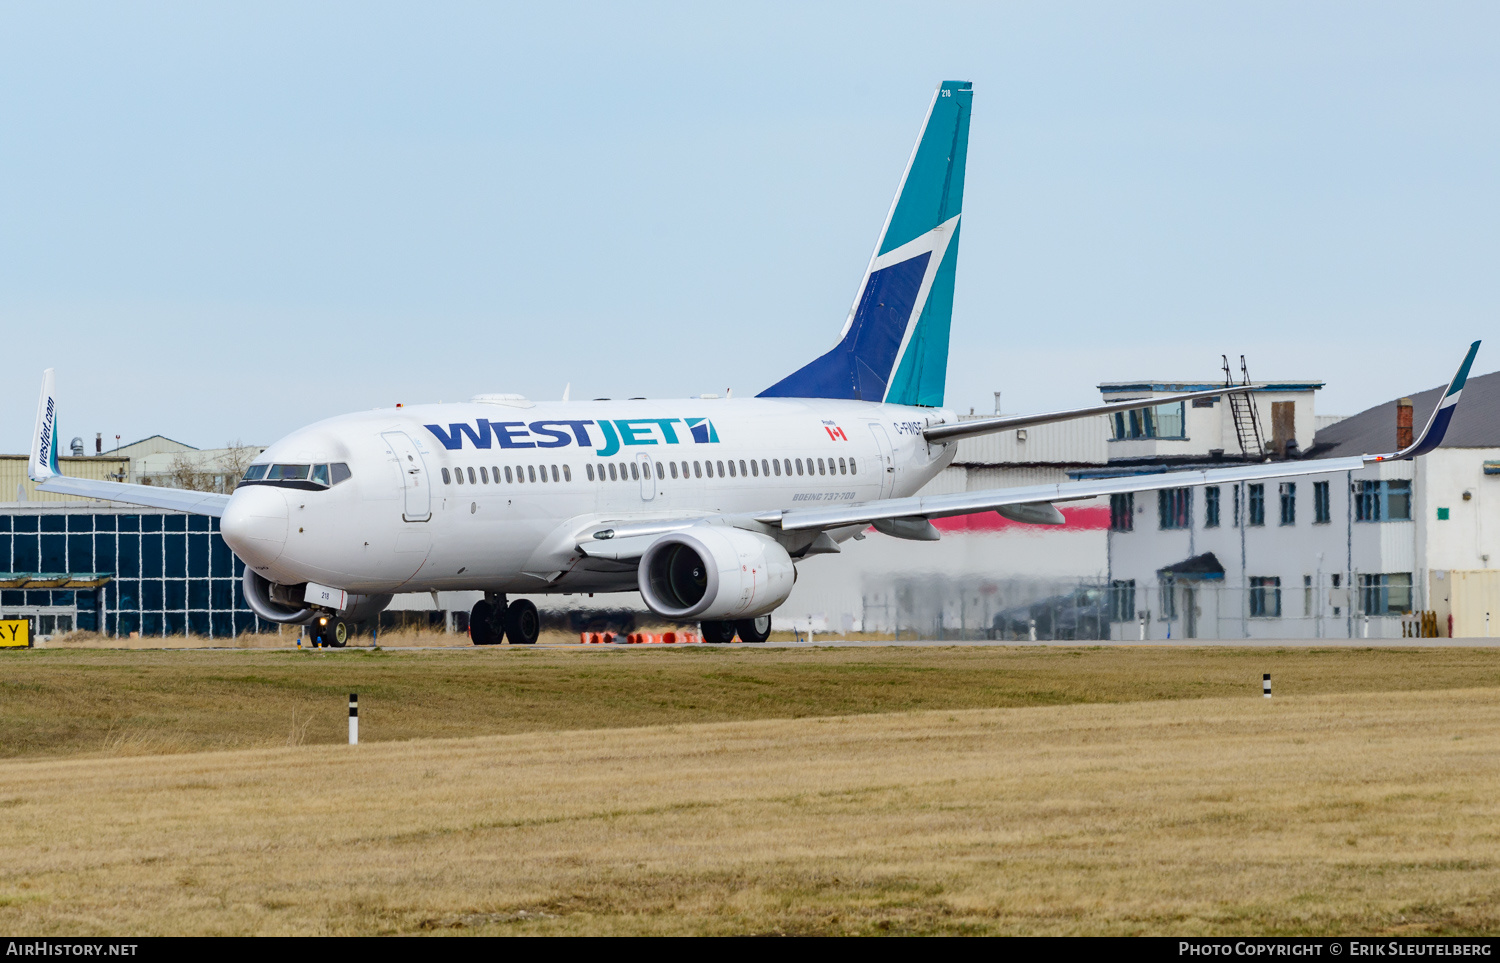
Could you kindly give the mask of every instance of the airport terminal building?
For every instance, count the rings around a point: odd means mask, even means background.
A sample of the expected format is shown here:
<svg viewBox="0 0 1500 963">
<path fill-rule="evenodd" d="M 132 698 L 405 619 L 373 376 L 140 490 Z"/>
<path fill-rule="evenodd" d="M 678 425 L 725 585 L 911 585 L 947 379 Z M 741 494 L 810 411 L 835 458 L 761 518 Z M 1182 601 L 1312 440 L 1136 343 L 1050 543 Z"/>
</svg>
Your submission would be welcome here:
<svg viewBox="0 0 1500 963">
<path fill-rule="evenodd" d="M 234 556 L 217 531 L 218 519 L 172 512 L 94 507 L 72 503 L 16 503 L 0 506 L 0 618 L 28 618 L 35 638 L 76 630 L 95 631 L 118 637 L 190 634 L 227 638 L 244 632 L 274 630 L 278 626 L 260 621 L 245 603 L 240 581 L 244 565 Z"/>
</svg>

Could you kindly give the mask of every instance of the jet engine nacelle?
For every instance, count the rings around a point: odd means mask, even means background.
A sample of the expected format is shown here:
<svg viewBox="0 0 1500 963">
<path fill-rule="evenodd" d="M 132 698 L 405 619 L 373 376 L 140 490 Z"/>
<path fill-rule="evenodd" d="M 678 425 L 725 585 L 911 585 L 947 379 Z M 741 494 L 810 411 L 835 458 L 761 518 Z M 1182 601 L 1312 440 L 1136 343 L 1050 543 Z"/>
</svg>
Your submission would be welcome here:
<svg viewBox="0 0 1500 963">
<path fill-rule="evenodd" d="M 283 624 L 305 624 L 315 616 L 316 611 L 302 602 L 302 586 L 286 586 L 271 582 L 258 574 L 247 564 L 242 581 L 244 594 L 248 605 L 259 617 L 268 621 Z"/>
<path fill-rule="evenodd" d="M 255 613 L 265 620 L 285 624 L 308 624 L 319 614 L 317 609 L 306 605 L 305 598 L 306 583 L 287 585 L 271 582 L 256 573 L 247 565 L 243 581 L 244 593 L 248 604 Z M 389 594 L 368 595 L 346 594 L 344 607 L 337 614 L 350 621 L 366 621 L 379 615 L 390 603 L 393 597 Z"/>
<path fill-rule="evenodd" d="M 795 568 L 788 553 L 775 539 L 756 533 L 721 526 L 702 525 L 663 536 L 650 545 L 639 562 L 638 583 L 646 604 L 656 614 L 673 619 L 720 620 L 753 617 L 769 613 L 787 599 L 795 581 Z"/>
</svg>

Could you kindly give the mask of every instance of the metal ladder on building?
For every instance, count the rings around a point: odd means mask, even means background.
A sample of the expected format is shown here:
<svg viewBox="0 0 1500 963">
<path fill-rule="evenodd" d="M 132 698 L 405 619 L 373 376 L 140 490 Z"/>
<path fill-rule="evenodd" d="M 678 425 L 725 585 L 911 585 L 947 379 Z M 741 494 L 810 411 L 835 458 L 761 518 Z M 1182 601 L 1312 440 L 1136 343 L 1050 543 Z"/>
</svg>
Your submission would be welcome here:
<svg viewBox="0 0 1500 963">
<path fill-rule="evenodd" d="M 1254 461 L 1265 459 L 1265 446 L 1256 408 L 1249 394 L 1245 393 L 1228 394 L 1228 399 L 1240 450 L 1245 458 Z M 1235 385 L 1227 355 L 1222 355 L 1225 385 L 1229 387 Z M 1250 382 L 1245 357 L 1241 355 L 1241 385 L 1248 386 Z"/>
</svg>

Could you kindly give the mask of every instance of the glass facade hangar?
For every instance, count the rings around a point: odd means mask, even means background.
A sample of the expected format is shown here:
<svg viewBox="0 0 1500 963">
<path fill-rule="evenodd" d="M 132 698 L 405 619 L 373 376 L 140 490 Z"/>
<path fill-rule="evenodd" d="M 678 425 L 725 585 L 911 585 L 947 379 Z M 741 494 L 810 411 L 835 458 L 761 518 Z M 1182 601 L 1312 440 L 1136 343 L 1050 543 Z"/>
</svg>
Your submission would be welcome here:
<svg viewBox="0 0 1500 963">
<path fill-rule="evenodd" d="M 218 519 L 179 513 L 71 511 L 49 510 L 26 512 L 0 510 L 0 585 L 23 587 L 0 587 L 0 617 L 33 619 L 33 632 L 43 636 L 75 629 L 117 636 L 159 636 L 189 633 L 202 636 L 229 637 L 245 632 L 274 630 L 277 626 L 259 620 L 245 603 L 241 582 L 244 567 L 218 533 Z"/>
</svg>

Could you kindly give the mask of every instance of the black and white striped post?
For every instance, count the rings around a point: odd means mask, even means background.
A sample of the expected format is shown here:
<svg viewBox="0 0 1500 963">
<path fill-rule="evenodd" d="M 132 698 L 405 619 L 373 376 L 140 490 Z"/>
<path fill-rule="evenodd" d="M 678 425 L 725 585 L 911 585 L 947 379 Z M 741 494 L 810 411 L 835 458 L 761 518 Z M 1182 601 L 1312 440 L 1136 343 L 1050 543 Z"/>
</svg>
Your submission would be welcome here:
<svg viewBox="0 0 1500 963">
<path fill-rule="evenodd" d="M 349 697 L 349 745 L 358 745 L 358 698 L 357 693 L 351 693 Z M 1269 688 L 1267 693 L 1269 696 Z"/>
<path fill-rule="evenodd" d="M 1268 699 L 1272 697 L 1271 681 L 1271 677 L 1269 673 L 1265 673 L 1263 676 L 1263 696 Z"/>
</svg>

